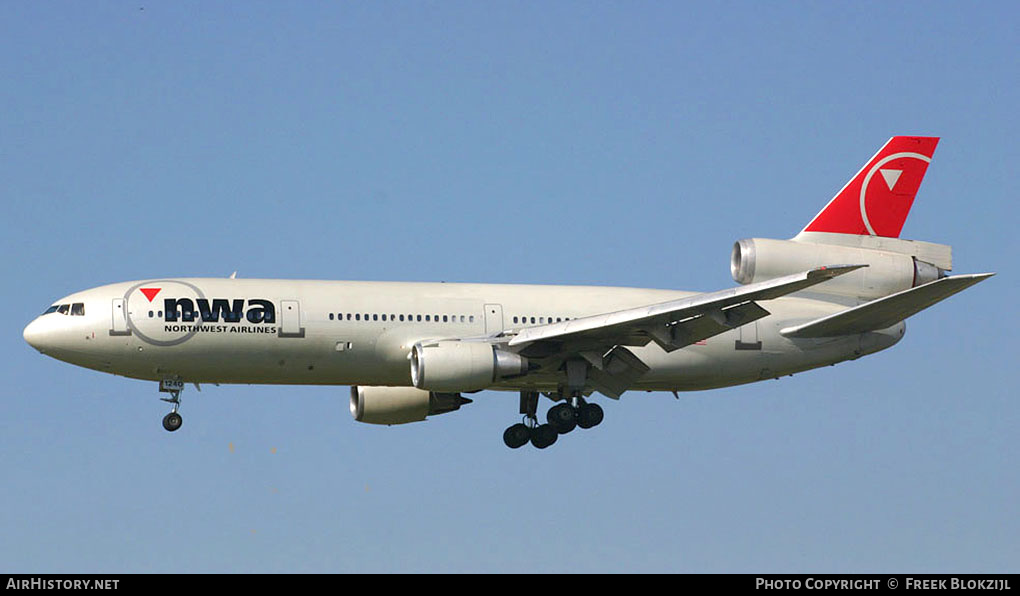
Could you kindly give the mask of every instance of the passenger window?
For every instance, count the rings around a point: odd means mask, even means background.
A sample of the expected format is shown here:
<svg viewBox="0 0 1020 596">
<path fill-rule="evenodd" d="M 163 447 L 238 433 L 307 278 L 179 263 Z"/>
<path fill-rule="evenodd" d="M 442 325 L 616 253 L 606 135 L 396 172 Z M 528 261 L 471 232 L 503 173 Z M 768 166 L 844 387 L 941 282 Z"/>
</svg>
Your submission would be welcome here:
<svg viewBox="0 0 1020 596">
<path fill-rule="evenodd" d="M 361 320 L 361 316 L 360 314 L 356 314 L 355 316 L 356 320 L 360 321 Z"/>
<path fill-rule="evenodd" d="M 448 317 L 447 315 L 443 315 L 443 322 L 448 322 Z"/>
<path fill-rule="evenodd" d="M 425 321 L 428 322 L 430 321 L 430 315 L 425 315 Z"/>
<path fill-rule="evenodd" d="M 386 321 L 387 320 L 387 316 L 386 314 L 382 314 L 382 321 Z"/>
<path fill-rule="evenodd" d="M 328 317 L 330 321 L 334 320 L 334 315 L 333 313 L 329 313 Z M 151 312 L 150 315 L 151 317 Z"/>
</svg>

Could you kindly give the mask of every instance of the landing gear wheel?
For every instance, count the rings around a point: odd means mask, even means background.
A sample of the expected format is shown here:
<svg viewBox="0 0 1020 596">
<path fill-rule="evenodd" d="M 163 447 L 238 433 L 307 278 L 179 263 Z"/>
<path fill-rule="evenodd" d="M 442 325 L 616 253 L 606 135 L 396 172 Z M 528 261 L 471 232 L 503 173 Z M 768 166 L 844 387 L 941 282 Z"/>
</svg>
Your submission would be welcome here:
<svg viewBox="0 0 1020 596">
<path fill-rule="evenodd" d="M 552 427 L 560 434 L 566 434 L 574 430 L 577 424 L 577 411 L 569 403 L 562 403 L 551 408 L 547 413 L 547 420 Z"/>
<path fill-rule="evenodd" d="M 511 426 L 506 429 L 503 435 L 504 442 L 509 448 L 514 449 L 520 448 L 530 440 L 532 436 L 532 430 L 522 423 L 518 423 Z"/>
<path fill-rule="evenodd" d="M 182 424 L 182 417 L 176 412 L 171 412 L 164 417 L 162 422 L 164 429 L 170 432 L 178 430 Z"/>
<path fill-rule="evenodd" d="M 585 403 L 578 408 L 577 425 L 583 429 L 589 429 L 601 423 L 604 417 L 604 413 L 602 409 L 598 404 L 592 403 Z"/>
<path fill-rule="evenodd" d="M 538 426 L 531 431 L 531 442 L 533 446 L 539 449 L 544 449 L 555 443 L 558 436 L 557 432 L 550 424 L 544 424 Z"/>
</svg>

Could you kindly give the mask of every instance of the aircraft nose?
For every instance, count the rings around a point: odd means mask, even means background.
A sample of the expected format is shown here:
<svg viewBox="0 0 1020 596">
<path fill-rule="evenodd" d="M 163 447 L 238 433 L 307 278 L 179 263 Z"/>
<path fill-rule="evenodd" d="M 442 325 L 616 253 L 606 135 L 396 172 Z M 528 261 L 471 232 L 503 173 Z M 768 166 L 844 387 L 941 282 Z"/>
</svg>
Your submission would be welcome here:
<svg viewBox="0 0 1020 596">
<path fill-rule="evenodd" d="M 38 319 L 35 319 L 24 328 L 23 335 L 25 341 L 31 346 L 41 352 L 45 349 L 45 333 L 42 325 Z"/>
</svg>

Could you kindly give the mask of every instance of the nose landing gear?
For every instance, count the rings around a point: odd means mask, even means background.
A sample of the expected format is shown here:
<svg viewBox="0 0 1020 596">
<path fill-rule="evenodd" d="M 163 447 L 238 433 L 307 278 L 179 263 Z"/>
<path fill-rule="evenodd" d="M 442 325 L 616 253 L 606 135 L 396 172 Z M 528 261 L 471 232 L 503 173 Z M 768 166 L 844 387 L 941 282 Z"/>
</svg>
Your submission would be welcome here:
<svg viewBox="0 0 1020 596">
<path fill-rule="evenodd" d="M 183 391 L 184 385 L 182 381 L 174 379 L 165 379 L 160 382 L 160 386 L 159 390 L 170 394 L 171 398 L 159 398 L 163 401 L 173 404 L 173 410 L 165 416 L 162 421 L 163 428 L 169 432 L 173 432 L 177 430 L 181 427 L 183 421 L 181 416 L 178 412 L 180 405 L 180 393 Z"/>
</svg>

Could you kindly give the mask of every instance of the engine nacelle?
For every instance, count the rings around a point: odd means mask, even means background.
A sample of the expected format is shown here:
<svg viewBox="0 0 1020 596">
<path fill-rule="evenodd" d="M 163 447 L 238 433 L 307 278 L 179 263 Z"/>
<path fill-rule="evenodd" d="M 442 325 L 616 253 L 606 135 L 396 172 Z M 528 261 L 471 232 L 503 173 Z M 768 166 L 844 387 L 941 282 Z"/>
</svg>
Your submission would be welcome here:
<svg viewBox="0 0 1020 596">
<path fill-rule="evenodd" d="M 457 410 L 461 406 L 472 401 L 455 393 L 437 393 L 409 387 L 351 386 L 350 411 L 356 421 L 373 424 L 391 425 L 422 421 L 428 416 L 441 414 Z"/>
<path fill-rule="evenodd" d="M 910 254 L 869 248 L 770 239 L 755 238 L 740 240 L 734 244 L 731 259 L 731 272 L 734 280 L 743 285 L 797 273 L 822 266 L 864 264 L 868 267 L 814 286 L 811 291 L 870 299 L 886 296 L 945 276 L 945 271 L 934 265 L 920 260 Z"/>
<path fill-rule="evenodd" d="M 411 378 L 415 387 L 432 391 L 447 392 L 476 391 L 492 386 L 499 379 L 525 374 L 528 369 L 527 359 L 515 353 L 499 349 L 494 345 L 484 342 L 458 341 L 437 341 L 439 342 L 415 344 L 410 354 Z"/>
</svg>

